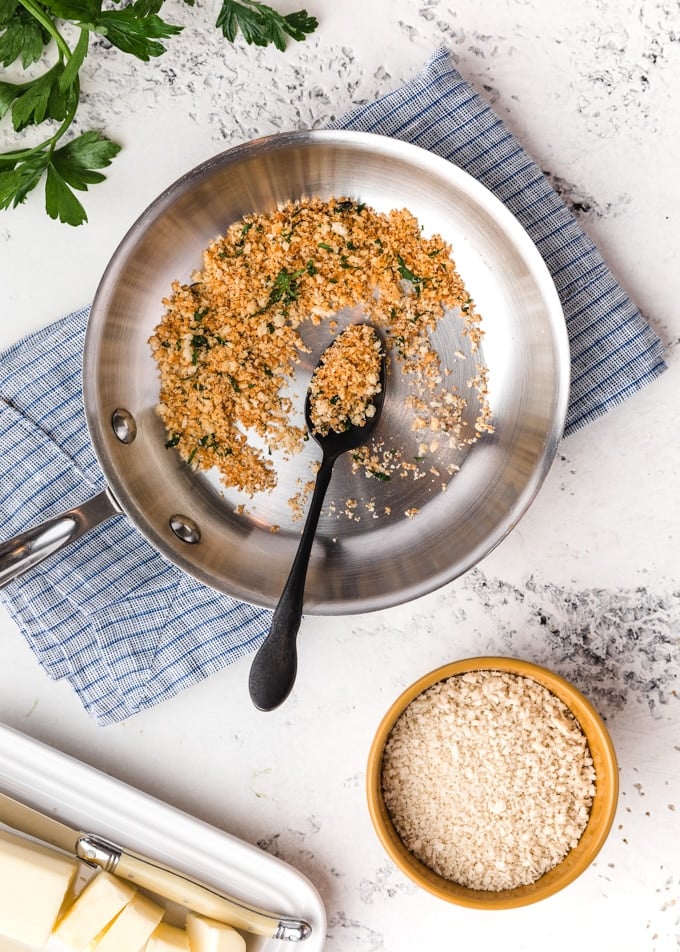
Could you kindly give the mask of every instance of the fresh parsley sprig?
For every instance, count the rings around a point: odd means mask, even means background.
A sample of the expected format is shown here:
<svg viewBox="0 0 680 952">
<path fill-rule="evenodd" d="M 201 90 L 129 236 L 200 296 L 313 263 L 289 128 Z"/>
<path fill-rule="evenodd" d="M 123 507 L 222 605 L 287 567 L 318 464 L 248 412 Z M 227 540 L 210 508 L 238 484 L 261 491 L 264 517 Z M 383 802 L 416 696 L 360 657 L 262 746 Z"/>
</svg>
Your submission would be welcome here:
<svg viewBox="0 0 680 952">
<path fill-rule="evenodd" d="M 306 9 L 283 15 L 272 8 L 256 0 L 225 0 L 218 16 L 216 24 L 228 40 L 233 42 L 240 30 L 247 43 L 262 46 L 272 44 L 281 51 L 285 50 L 288 37 L 298 41 L 304 40 L 306 35 L 314 31 L 318 25 L 316 18 L 308 15 Z"/>
<path fill-rule="evenodd" d="M 182 28 L 163 19 L 159 14 L 165 0 L 133 0 L 127 3 L 111 0 L 105 9 L 102 0 L 0 0 L 0 67 L 20 66 L 24 70 L 42 61 L 52 61 L 39 76 L 19 82 L 5 80 L 0 69 L 0 120 L 9 121 L 15 134 L 46 123 L 49 133 L 37 144 L 0 153 L 0 209 L 16 208 L 42 180 L 45 186 L 45 205 L 48 216 L 73 226 L 87 221 L 86 211 L 75 193 L 104 180 L 105 176 L 100 170 L 109 166 L 121 147 L 98 131 L 87 131 L 67 141 L 80 101 L 80 73 L 93 33 L 103 37 L 116 48 L 145 62 L 165 53 L 164 41 L 180 33 Z M 231 43 L 241 31 L 246 43 L 285 49 L 288 39 L 302 40 L 319 25 L 304 9 L 285 16 L 257 0 L 224 0 L 215 25 Z M 65 33 L 76 35 L 74 40 L 67 40 Z M 65 32 L 63 24 L 76 28 Z M 190 7 L 195 0 L 183 0 Z"/>
<path fill-rule="evenodd" d="M 102 10 L 102 0 L 0 0 L 0 62 L 5 68 L 19 60 L 24 69 L 56 51 L 55 62 L 36 78 L 20 82 L 0 81 L 0 119 L 9 114 L 14 132 L 21 133 L 28 127 L 49 123 L 52 131 L 36 145 L 0 153 L 0 209 L 19 206 L 42 180 L 45 185 L 45 207 L 49 217 L 74 226 L 87 221 L 86 211 L 75 193 L 105 179 L 101 170 L 110 164 L 121 147 L 97 131 L 88 131 L 62 144 L 75 118 L 80 99 L 79 73 L 88 51 L 90 36 L 94 33 L 104 36 L 116 47 L 143 60 L 162 54 L 166 49 L 160 41 L 179 33 L 181 28 L 165 22 L 145 0 L 137 0 L 126 7 Z M 65 38 L 61 24 L 69 21 L 77 27 L 77 38 L 72 45 Z"/>
</svg>

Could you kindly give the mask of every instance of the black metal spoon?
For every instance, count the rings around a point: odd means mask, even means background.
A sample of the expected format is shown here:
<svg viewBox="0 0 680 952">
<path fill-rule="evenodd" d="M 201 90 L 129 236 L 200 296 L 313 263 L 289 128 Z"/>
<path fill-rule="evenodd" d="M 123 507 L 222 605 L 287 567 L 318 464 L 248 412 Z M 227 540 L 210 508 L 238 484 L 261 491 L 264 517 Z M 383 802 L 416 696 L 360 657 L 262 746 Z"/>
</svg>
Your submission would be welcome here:
<svg viewBox="0 0 680 952">
<path fill-rule="evenodd" d="M 362 445 L 369 439 L 379 420 L 384 400 L 386 379 L 386 356 L 381 347 L 380 374 L 381 390 L 371 399 L 376 411 L 362 426 L 352 426 L 341 432 L 331 430 L 323 436 L 316 432 L 311 421 L 311 395 L 308 389 L 305 404 L 305 417 L 308 429 L 321 448 L 323 454 L 301 539 L 291 570 L 274 613 L 268 635 L 253 659 L 249 677 L 250 696 L 256 708 L 265 711 L 273 710 L 287 698 L 295 681 L 297 670 L 296 640 L 302 616 L 305 583 L 308 565 L 318 521 L 335 462 L 343 454 Z"/>
</svg>

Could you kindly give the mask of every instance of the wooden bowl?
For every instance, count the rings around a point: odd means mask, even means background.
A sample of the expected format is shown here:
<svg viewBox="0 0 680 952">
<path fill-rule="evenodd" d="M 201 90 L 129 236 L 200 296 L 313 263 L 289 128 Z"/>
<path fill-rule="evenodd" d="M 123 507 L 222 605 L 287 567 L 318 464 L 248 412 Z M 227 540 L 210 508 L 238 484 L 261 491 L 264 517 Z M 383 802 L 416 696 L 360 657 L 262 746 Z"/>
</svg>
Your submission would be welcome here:
<svg viewBox="0 0 680 952">
<path fill-rule="evenodd" d="M 477 657 L 447 664 L 423 676 L 403 692 L 391 706 L 381 721 L 370 750 L 367 768 L 367 796 L 370 816 L 381 843 L 396 866 L 416 884 L 439 898 L 455 904 L 478 909 L 505 909 L 523 906 L 551 896 L 571 883 L 592 863 L 608 836 L 615 815 L 618 795 L 618 766 L 612 742 L 602 719 L 587 699 L 572 685 L 560 676 L 544 668 L 526 661 L 500 657 Z M 596 790 L 586 827 L 578 842 L 558 864 L 530 884 L 498 891 L 473 889 L 444 878 L 424 864 L 405 847 L 394 826 L 383 797 L 382 780 L 383 753 L 389 736 L 397 720 L 414 699 L 433 685 L 452 676 L 483 670 L 504 672 L 528 678 L 543 686 L 564 703 L 578 722 L 587 740 L 596 773 Z"/>
</svg>

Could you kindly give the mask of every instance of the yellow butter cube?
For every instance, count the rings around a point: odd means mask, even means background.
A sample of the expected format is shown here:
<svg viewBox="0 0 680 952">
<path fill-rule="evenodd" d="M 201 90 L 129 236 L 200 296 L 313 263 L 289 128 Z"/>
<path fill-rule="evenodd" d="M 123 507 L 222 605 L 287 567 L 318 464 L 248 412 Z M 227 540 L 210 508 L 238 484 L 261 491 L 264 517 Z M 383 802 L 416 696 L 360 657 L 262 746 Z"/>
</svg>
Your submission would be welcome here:
<svg viewBox="0 0 680 952">
<path fill-rule="evenodd" d="M 163 908 L 138 892 L 133 897 L 95 943 L 92 947 L 93 952 L 141 952 L 161 920 L 164 912 Z"/>
<path fill-rule="evenodd" d="M 189 945 L 188 936 L 185 930 L 162 921 L 151 936 L 144 952 L 189 952 Z"/>
<path fill-rule="evenodd" d="M 62 949 L 78 952 L 83 949 L 108 926 L 131 900 L 136 892 L 133 886 L 105 871 L 101 871 L 90 880 L 81 893 L 56 924 L 50 941 L 55 950 Z"/>
<path fill-rule="evenodd" d="M 47 942 L 58 915 L 68 889 L 75 876 L 78 865 L 76 860 L 22 837 L 0 830 L 0 934 L 28 945 L 44 947 Z"/>
<path fill-rule="evenodd" d="M 0 952 L 35 952 L 34 947 L 30 947 L 23 943 L 17 942 L 2 935 L 0 935 Z"/>
<path fill-rule="evenodd" d="M 245 952 L 246 946 L 245 940 L 242 935 L 229 925 L 189 912 L 187 916 L 186 927 L 189 939 L 189 946 L 190 952 Z"/>
</svg>

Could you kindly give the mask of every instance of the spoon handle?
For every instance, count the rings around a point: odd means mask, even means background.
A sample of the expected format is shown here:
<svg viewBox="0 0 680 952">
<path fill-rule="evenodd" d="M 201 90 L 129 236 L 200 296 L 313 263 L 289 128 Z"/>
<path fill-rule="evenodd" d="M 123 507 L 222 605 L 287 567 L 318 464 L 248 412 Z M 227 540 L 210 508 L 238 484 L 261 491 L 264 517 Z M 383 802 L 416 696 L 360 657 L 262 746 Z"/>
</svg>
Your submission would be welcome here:
<svg viewBox="0 0 680 952">
<path fill-rule="evenodd" d="M 273 616 L 269 632 L 254 658 L 250 669 L 249 682 L 250 696 L 256 708 L 266 712 L 278 706 L 286 699 L 294 684 L 297 671 L 296 639 L 301 621 L 307 570 L 317 525 L 326 493 L 330 480 L 335 459 L 324 454 L 316 479 L 315 486 L 306 520 L 296 555 L 287 580 Z"/>
</svg>

